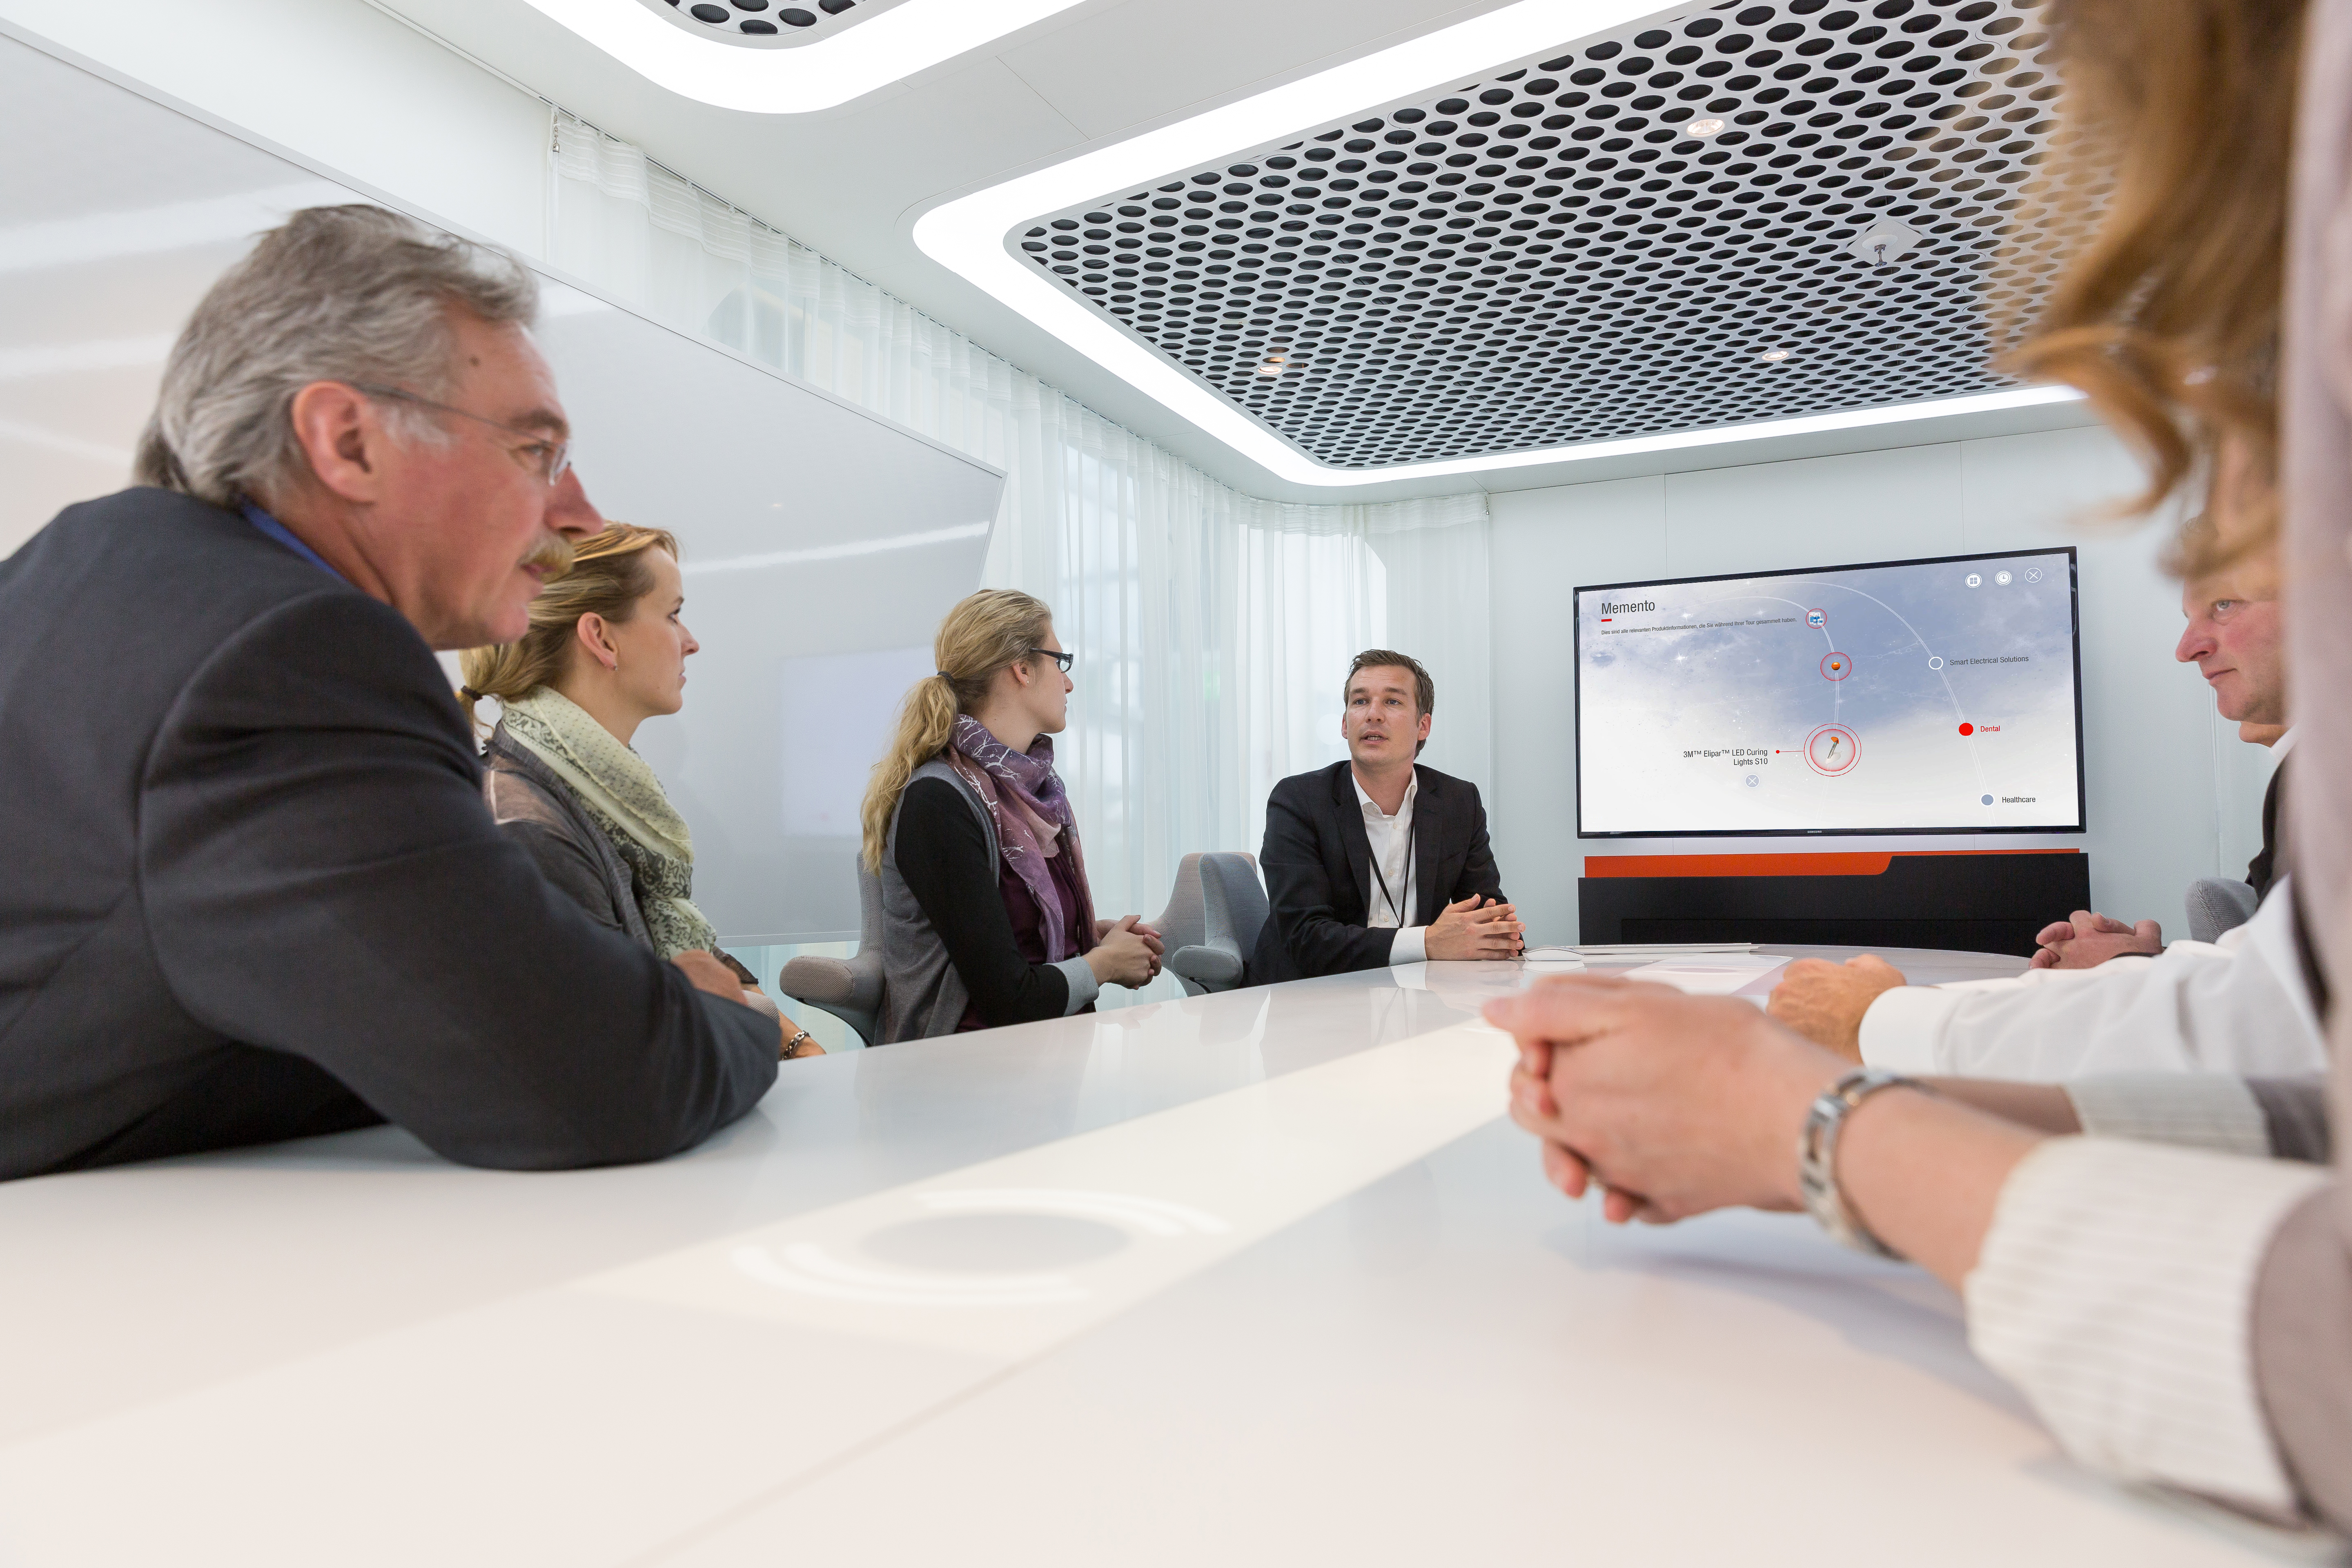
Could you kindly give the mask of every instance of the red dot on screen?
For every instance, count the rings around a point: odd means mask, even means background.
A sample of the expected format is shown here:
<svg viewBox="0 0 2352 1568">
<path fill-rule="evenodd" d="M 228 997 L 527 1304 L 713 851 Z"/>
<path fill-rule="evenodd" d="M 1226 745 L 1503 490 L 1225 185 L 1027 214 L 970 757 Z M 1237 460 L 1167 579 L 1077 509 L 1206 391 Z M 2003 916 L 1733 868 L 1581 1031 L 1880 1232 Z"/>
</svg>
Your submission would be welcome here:
<svg viewBox="0 0 2352 1568">
<path fill-rule="evenodd" d="M 1962 722 L 1958 727 L 1958 733 L 1963 736 L 1970 736 L 1974 731 L 1974 727 L 1972 723 Z"/>
</svg>

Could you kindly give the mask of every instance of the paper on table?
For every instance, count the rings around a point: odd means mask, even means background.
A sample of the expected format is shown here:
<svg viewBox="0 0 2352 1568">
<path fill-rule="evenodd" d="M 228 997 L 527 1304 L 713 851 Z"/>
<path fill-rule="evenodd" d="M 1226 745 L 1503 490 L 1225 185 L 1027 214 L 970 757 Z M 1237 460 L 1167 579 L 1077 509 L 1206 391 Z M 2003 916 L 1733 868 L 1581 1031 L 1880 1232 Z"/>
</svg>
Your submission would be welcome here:
<svg viewBox="0 0 2352 1568">
<path fill-rule="evenodd" d="M 1642 957 L 1667 957 L 1748 953 L 1756 948 L 1754 942 L 1717 942 L 1594 944 L 1581 944 L 1567 950 L 1584 956 L 1628 959 Z"/>
<path fill-rule="evenodd" d="M 1752 994 L 1760 999 L 1777 982 L 1778 973 L 1789 962 L 1788 958 L 1757 954 L 1727 954 L 1701 959 L 1662 960 L 1622 972 L 1625 978 L 1665 984 L 1690 994 Z"/>
</svg>

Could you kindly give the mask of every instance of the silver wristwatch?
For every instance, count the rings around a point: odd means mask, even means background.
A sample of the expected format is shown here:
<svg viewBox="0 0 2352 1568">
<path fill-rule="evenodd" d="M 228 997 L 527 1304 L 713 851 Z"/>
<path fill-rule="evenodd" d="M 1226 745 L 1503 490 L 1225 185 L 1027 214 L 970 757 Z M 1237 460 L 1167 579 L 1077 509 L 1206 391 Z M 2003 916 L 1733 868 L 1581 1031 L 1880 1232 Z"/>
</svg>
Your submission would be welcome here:
<svg viewBox="0 0 2352 1568">
<path fill-rule="evenodd" d="M 1846 1246 L 1873 1256 L 1899 1259 L 1901 1256 L 1886 1246 L 1858 1219 L 1844 1202 L 1836 1177 L 1836 1147 L 1845 1118 L 1868 1097 L 1890 1087 L 1926 1088 L 1917 1081 L 1884 1069 L 1865 1067 L 1846 1071 L 1811 1103 L 1801 1134 L 1799 1150 L 1801 1191 L 1806 1210 L 1829 1234 Z"/>
</svg>

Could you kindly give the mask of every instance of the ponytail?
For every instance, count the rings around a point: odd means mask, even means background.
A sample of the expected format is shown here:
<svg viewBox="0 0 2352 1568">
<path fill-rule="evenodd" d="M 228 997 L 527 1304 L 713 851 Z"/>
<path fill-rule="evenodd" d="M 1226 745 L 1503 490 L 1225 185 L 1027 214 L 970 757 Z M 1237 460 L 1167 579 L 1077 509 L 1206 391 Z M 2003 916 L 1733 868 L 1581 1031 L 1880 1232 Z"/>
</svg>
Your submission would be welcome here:
<svg viewBox="0 0 2352 1568">
<path fill-rule="evenodd" d="M 935 672 L 913 684 L 901 703 L 894 737 L 871 773 L 861 811 L 864 864 L 878 876 L 898 800 L 916 769 L 947 748 L 957 718 L 982 705 L 996 671 L 1028 658 L 1048 634 L 1051 609 L 1034 597 L 1009 590 L 981 590 L 956 605 L 943 620 L 935 639 Z"/>
</svg>

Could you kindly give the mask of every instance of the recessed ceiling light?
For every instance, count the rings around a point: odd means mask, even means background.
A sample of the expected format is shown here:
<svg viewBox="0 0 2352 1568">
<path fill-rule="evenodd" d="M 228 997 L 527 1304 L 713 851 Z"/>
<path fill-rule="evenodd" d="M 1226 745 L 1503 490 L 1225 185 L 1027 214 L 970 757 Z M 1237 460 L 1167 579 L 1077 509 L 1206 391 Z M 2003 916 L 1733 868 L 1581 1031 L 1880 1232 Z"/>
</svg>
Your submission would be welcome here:
<svg viewBox="0 0 2352 1568">
<path fill-rule="evenodd" d="M 1690 121 L 1683 129 L 1688 136 L 1698 139 L 1707 139 L 1721 133 L 1727 127 L 1727 122 L 1719 118 L 1705 118 Z"/>
<path fill-rule="evenodd" d="M 1041 214 L 1100 201 L 1104 193 L 1160 184 L 1174 171 L 1208 164 L 1243 151 L 1286 142 L 1323 125 L 1360 118 L 1370 108 L 1444 90 L 1517 61 L 1654 15 L 1654 0 L 1520 0 L 1399 45 L 936 205 L 915 218 L 912 237 L 926 254 L 1236 452 L 1283 480 L 1321 487 L 1351 487 L 1605 459 L 2075 401 L 2080 395 L 2064 386 L 2033 386 L 1629 437 L 1356 468 L 1331 467 L 1308 456 L 1136 337 L 1080 302 L 1021 257 L 1016 236 Z"/>
<path fill-rule="evenodd" d="M 754 47 L 693 34 L 635 0 L 526 0 L 531 6 L 656 84 L 688 98 L 723 108 L 758 113 L 805 113 L 846 102 L 1068 9 L 1079 0 L 994 0 L 983 6 L 962 0 L 907 0 L 836 35 L 796 47 Z"/>
<path fill-rule="evenodd" d="M 1268 356 L 1257 368 L 1257 374 L 1265 376 L 1277 376 L 1282 374 L 1287 366 L 1286 357 L 1279 353 Z"/>
<path fill-rule="evenodd" d="M 1777 363 L 1791 358 L 1791 351 L 1782 348 L 1775 348 L 1764 352 L 1758 357 L 1765 363 Z"/>
<path fill-rule="evenodd" d="M 1872 267 L 1893 265 L 1917 249 L 1921 237 L 1918 230 L 1896 219 L 1883 217 L 1846 245 L 1847 251 Z"/>
</svg>

